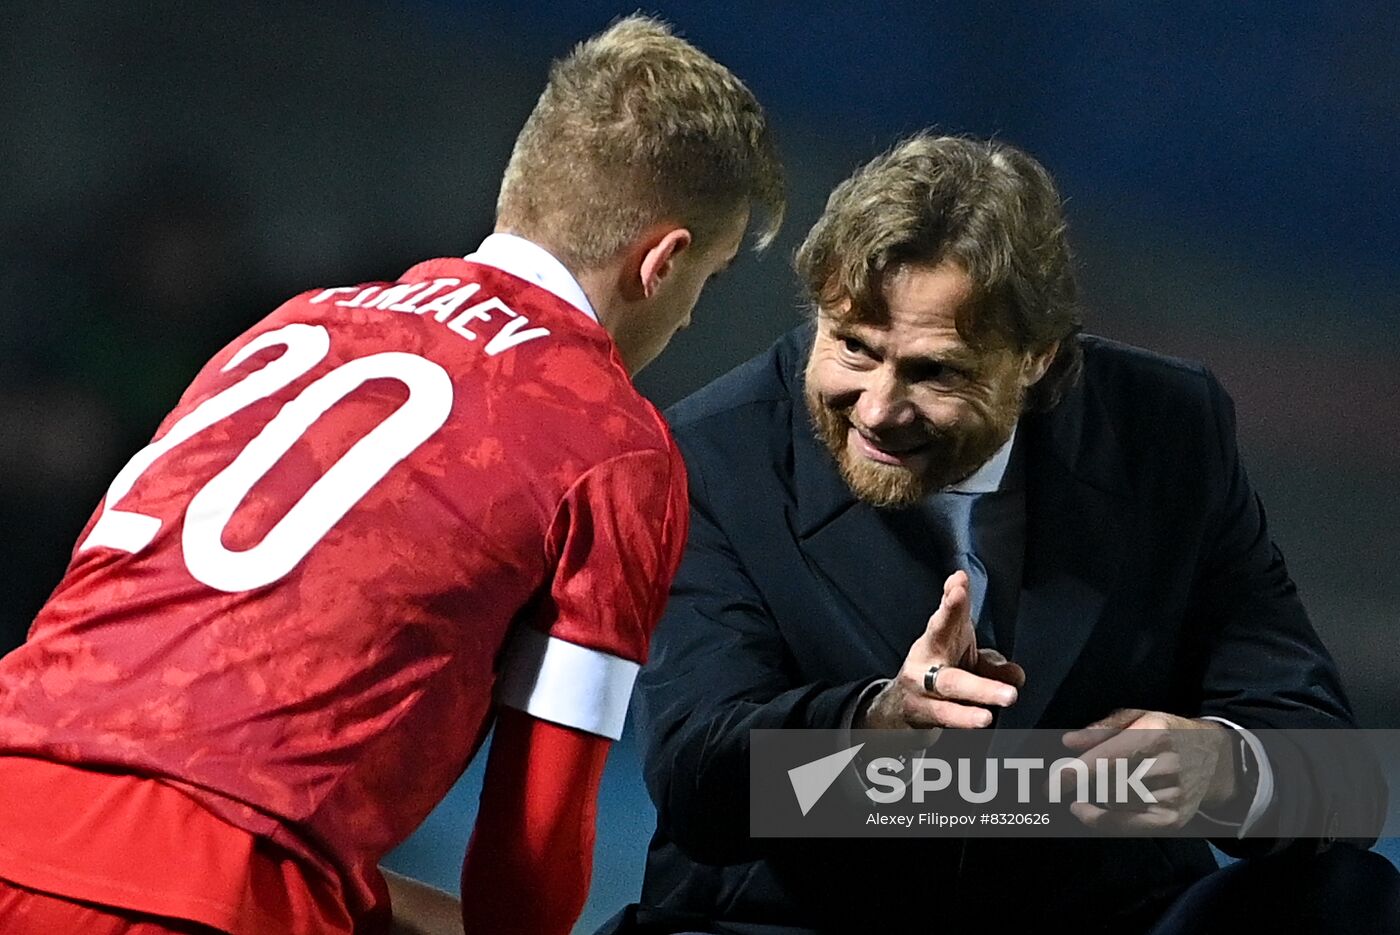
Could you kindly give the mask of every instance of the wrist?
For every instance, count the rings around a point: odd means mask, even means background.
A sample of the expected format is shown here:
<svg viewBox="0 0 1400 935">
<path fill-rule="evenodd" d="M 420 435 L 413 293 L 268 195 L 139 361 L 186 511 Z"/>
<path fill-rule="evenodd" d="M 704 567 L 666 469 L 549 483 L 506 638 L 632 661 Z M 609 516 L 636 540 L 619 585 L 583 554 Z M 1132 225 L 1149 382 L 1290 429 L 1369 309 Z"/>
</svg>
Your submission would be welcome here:
<svg viewBox="0 0 1400 935">
<path fill-rule="evenodd" d="M 1215 767 L 1202 805 L 1216 812 L 1227 811 L 1236 803 L 1247 800 L 1248 783 L 1244 775 L 1245 758 L 1242 750 L 1243 740 L 1232 729 L 1214 722 L 1209 722 L 1215 737 L 1217 748 Z"/>
<path fill-rule="evenodd" d="M 882 679 L 871 683 L 856 700 L 851 724 L 853 729 L 883 729 L 889 726 L 888 710 L 891 706 L 892 694 L 896 689 L 895 680 Z"/>
</svg>

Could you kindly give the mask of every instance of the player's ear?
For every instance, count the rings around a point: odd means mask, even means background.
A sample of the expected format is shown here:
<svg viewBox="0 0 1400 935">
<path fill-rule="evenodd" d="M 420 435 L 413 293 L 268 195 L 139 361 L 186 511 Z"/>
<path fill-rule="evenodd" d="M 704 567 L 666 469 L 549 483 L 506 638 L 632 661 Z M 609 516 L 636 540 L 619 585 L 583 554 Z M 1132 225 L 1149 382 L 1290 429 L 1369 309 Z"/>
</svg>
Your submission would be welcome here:
<svg viewBox="0 0 1400 935">
<path fill-rule="evenodd" d="M 635 246 L 632 252 L 631 262 L 627 263 L 624 272 L 623 293 L 630 300 L 649 299 L 654 295 L 664 280 L 674 271 L 676 258 L 691 246 L 693 236 L 687 228 L 667 225 L 660 225 L 648 231 Z"/>
</svg>

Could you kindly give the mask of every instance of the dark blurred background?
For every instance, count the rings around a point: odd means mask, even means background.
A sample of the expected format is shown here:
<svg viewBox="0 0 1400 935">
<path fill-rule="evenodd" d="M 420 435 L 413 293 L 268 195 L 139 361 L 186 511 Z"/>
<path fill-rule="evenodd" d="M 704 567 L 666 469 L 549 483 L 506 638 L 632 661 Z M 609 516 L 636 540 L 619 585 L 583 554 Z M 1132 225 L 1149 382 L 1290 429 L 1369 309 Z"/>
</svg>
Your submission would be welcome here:
<svg viewBox="0 0 1400 935">
<path fill-rule="evenodd" d="M 1235 395 L 1246 461 L 1315 623 L 1335 654 L 1366 726 L 1399 728 L 1400 454 L 1400 15 L 1392 2 L 1156 3 L 720 3 L 649 5 L 751 84 L 776 123 L 791 178 L 791 218 L 777 249 L 761 260 L 745 259 L 701 301 L 695 324 L 639 382 L 663 406 L 762 349 L 800 316 L 789 258 L 835 183 L 901 134 L 925 127 L 1001 137 L 1034 152 L 1059 179 L 1068 208 L 1090 330 L 1207 362 Z M 469 252 L 491 227 L 496 186 L 514 136 L 543 84 L 549 61 L 632 6 L 603 3 L 296 2 L 148 3 L 61 0 L 5 5 L 0 32 L 0 613 L 0 651 L 15 645 L 62 571 L 77 533 L 121 464 L 145 443 L 201 363 L 287 296 L 310 287 L 394 277 L 419 258 Z M 650 818 L 627 741 L 611 765 L 590 921 L 634 893 Z M 401 866 L 451 884 L 473 798 L 469 782 L 398 856 Z"/>
</svg>

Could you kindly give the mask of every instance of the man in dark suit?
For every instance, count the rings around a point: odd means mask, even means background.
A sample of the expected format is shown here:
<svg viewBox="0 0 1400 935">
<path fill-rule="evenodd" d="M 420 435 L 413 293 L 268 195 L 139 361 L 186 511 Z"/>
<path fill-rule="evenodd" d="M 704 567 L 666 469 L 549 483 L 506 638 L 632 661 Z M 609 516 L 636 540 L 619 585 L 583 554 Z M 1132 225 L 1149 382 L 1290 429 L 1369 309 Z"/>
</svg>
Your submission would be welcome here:
<svg viewBox="0 0 1400 935">
<path fill-rule="evenodd" d="M 647 781 L 659 814 L 641 901 L 613 921 L 613 931 L 752 933 L 1019 930 L 1053 920 L 1084 932 L 1248 931 L 1287 920 L 1291 930 L 1364 930 L 1397 912 L 1395 872 L 1378 856 L 1327 840 L 1245 839 L 1243 833 L 1334 814 L 1345 804 L 1327 787 L 1273 777 L 1287 750 L 1263 747 L 1267 729 L 1354 727 L 1336 670 L 1306 617 L 1237 454 L 1231 401 L 1206 368 L 1081 334 L 1059 197 L 1046 171 L 1028 155 L 1003 144 L 918 135 L 871 162 L 838 188 L 797 256 L 816 314 L 769 350 L 675 407 L 670 416 L 691 475 L 690 541 L 637 698 Z M 1016 840 L 755 840 L 748 837 L 748 731 L 761 728 L 981 728 L 1167 727 L 1170 748 L 1169 802 L 1137 813 L 1075 806 L 1081 822 L 1130 830 L 1212 821 L 1221 848 L 1252 858 L 1219 872 L 1204 840 L 1176 838 Z"/>
</svg>

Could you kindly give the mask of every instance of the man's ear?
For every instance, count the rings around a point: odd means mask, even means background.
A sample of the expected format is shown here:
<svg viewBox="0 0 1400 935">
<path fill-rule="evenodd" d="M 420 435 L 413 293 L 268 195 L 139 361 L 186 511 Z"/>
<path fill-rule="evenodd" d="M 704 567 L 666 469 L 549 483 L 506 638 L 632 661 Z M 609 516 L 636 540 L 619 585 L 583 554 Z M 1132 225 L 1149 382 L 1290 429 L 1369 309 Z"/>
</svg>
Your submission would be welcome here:
<svg viewBox="0 0 1400 935">
<path fill-rule="evenodd" d="M 690 246 L 693 238 L 689 229 L 674 227 L 660 227 L 650 232 L 638 245 L 634 262 L 629 264 L 625 274 L 624 293 L 630 300 L 647 299 L 654 296 L 662 281 L 674 271 L 675 258 Z"/>
<path fill-rule="evenodd" d="M 1057 341 L 1039 355 L 1029 356 L 1026 360 L 1023 372 L 1024 385 L 1027 389 L 1042 379 L 1057 355 L 1060 343 Z"/>
</svg>

